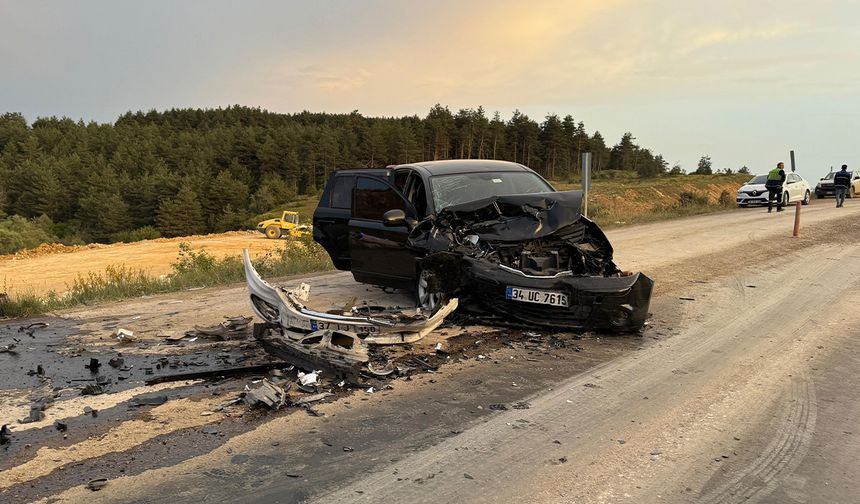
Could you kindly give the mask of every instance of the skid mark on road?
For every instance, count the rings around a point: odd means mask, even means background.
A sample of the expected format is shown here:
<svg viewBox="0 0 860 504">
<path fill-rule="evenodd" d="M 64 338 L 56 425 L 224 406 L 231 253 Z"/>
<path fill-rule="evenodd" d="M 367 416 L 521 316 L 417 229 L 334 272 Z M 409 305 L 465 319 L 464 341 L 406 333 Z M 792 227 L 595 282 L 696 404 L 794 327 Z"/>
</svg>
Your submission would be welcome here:
<svg viewBox="0 0 860 504">
<path fill-rule="evenodd" d="M 789 393 L 790 398 L 785 413 L 786 420 L 775 433 L 771 442 L 760 456 L 747 468 L 741 471 L 728 482 L 697 500 L 698 504 L 716 504 L 755 503 L 773 491 L 788 475 L 792 474 L 807 454 L 815 428 L 817 409 L 814 384 L 810 377 L 805 373 L 800 377 L 796 378 Z"/>
</svg>

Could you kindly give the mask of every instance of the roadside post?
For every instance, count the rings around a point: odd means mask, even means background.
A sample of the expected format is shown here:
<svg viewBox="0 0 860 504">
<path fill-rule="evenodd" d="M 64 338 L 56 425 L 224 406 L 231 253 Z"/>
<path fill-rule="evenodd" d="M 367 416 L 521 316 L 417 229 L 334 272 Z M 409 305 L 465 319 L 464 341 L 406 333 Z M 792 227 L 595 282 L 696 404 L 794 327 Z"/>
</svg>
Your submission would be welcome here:
<svg viewBox="0 0 860 504">
<path fill-rule="evenodd" d="M 591 183 L 591 152 L 583 152 L 581 155 L 583 199 L 583 214 L 587 219 L 588 215 L 588 194 Z"/>
<path fill-rule="evenodd" d="M 798 201 L 796 204 L 796 208 L 795 215 L 793 232 L 792 237 L 799 237 L 800 229 L 800 218 L 802 201 Z M 790 153 L 791 171 L 794 172 L 796 171 L 795 154 L 793 150 L 791 150 Z"/>
<path fill-rule="evenodd" d="M 796 209 L 794 223 L 793 233 L 792 237 L 799 237 L 800 227 L 801 202 L 799 200 L 796 204 Z"/>
</svg>

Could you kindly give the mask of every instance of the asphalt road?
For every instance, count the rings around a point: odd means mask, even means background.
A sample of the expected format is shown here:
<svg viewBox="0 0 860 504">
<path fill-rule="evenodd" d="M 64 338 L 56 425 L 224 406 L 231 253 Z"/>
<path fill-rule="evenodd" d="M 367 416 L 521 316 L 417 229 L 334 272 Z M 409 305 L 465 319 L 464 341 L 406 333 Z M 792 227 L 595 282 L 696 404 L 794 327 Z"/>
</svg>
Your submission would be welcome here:
<svg viewBox="0 0 860 504">
<path fill-rule="evenodd" d="M 100 397 L 111 421 L 84 428 L 76 437 L 43 439 L 53 420 L 28 432 L 39 451 L 19 449 L 0 463 L 0 499 L 5 501 L 114 502 L 646 502 L 856 503 L 860 490 L 853 467 L 860 453 L 860 392 L 855 384 L 860 365 L 860 323 L 852 316 L 860 298 L 859 205 L 836 210 L 826 199 L 803 209 L 802 237 L 790 238 L 793 215 L 753 209 L 619 229 L 609 233 L 621 268 L 643 270 L 657 282 L 650 324 L 642 336 L 555 335 L 552 345 L 520 338 L 512 346 L 489 344 L 506 338 L 490 330 L 469 328 L 475 350 L 465 349 L 436 373 L 394 380 L 389 390 L 351 393 L 320 407 L 323 419 L 295 412 L 266 415 L 209 415 L 205 406 L 224 398 L 192 387 L 174 389 L 169 403 L 143 413 L 128 414 L 120 405 L 144 386 Z M 242 287 L 186 293 L 78 310 L 63 319 L 82 332 L 68 337 L 77 345 L 108 351 L 99 329 L 116 318 L 142 332 L 209 321 L 248 309 Z M 353 284 L 347 274 L 335 273 L 311 278 L 317 303 L 334 304 L 356 292 L 389 303 L 406 301 Z M 95 477 L 110 478 L 104 489 L 93 493 L 82 484 Z M 201 434 L 203 425 L 216 425 L 220 435 Z"/>
</svg>

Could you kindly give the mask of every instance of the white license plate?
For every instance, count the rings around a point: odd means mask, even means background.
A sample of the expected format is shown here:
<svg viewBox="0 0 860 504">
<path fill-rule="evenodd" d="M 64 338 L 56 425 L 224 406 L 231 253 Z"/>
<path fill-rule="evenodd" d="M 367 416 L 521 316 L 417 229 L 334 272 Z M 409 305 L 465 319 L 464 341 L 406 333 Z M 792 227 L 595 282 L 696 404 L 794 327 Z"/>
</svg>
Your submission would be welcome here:
<svg viewBox="0 0 860 504">
<path fill-rule="evenodd" d="M 555 306 L 568 307 L 569 303 L 567 294 L 555 291 L 548 291 L 508 286 L 505 293 L 506 299 L 525 302 Z"/>
</svg>

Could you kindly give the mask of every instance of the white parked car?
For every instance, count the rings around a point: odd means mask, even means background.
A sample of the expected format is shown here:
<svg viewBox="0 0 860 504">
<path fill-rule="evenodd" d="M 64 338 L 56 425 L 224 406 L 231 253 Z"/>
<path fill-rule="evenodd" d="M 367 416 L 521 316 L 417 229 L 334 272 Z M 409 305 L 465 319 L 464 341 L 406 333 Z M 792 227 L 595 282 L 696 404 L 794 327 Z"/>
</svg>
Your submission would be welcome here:
<svg viewBox="0 0 860 504">
<path fill-rule="evenodd" d="M 736 197 L 736 202 L 739 207 L 746 207 L 752 205 L 766 205 L 768 201 L 768 191 L 766 187 L 767 174 L 755 176 L 738 190 Z M 795 173 L 787 172 L 783 190 L 782 200 L 784 205 L 795 202 L 801 201 L 804 206 L 810 202 L 811 187 L 808 182 L 799 175 Z"/>
</svg>

